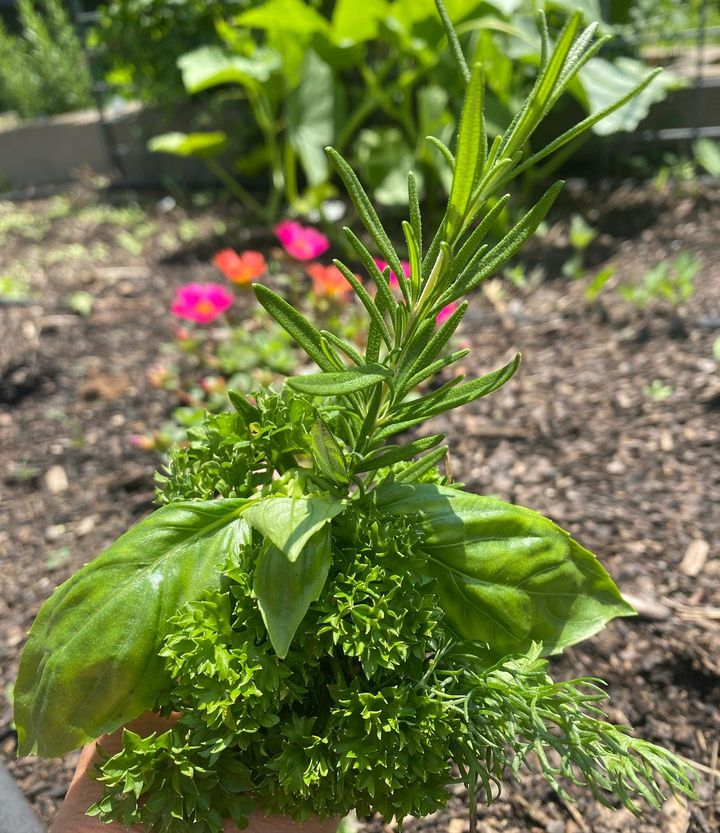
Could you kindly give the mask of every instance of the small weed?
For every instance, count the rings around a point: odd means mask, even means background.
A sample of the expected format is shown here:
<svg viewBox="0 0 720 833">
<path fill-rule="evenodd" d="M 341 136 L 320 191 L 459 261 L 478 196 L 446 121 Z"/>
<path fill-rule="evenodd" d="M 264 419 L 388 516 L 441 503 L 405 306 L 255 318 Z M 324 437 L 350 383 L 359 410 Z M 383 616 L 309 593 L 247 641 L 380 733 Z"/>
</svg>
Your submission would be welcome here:
<svg viewBox="0 0 720 833">
<path fill-rule="evenodd" d="M 199 237 L 200 231 L 200 227 L 197 222 L 187 219 L 182 221 L 179 225 L 177 233 L 180 241 L 187 244 L 193 242 Z"/>
<path fill-rule="evenodd" d="M 90 292 L 84 291 L 76 291 L 66 301 L 67 305 L 71 310 L 84 317 L 89 317 L 93 308 L 95 300 L 94 296 Z"/>
<path fill-rule="evenodd" d="M 616 274 L 616 268 L 613 266 L 607 266 L 598 272 L 585 290 L 585 298 L 589 301 L 595 301 L 608 282 Z"/>
<path fill-rule="evenodd" d="M 585 270 L 584 258 L 586 250 L 598 235 L 598 231 L 588 224 L 581 215 L 574 214 L 571 219 L 569 231 L 569 240 L 573 250 L 573 254 L 563 265 L 563 274 L 570 279 L 575 280 L 583 277 Z"/>
<path fill-rule="evenodd" d="M 119 225 L 127 227 L 133 226 L 144 221 L 146 216 L 142 208 L 137 203 L 130 203 L 124 206 L 115 206 L 103 203 L 96 203 L 83 208 L 78 215 L 78 222 L 97 225 Z"/>
<path fill-rule="evenodd" d="M 11 469 L 10 476 L 11 480 L 18 483 L 26 483 L 34 480 L 41 474 L 40 469 L 32 464 L 25 461 L 21 461 L 14 464 Z"/>
<path fill-rule="evenodd" d="M 21 302 L 30 299 L 30 292 L 27 284 L 24 278 L 18 274 L 7 273 L 0 276 L 0 300 L 8 302 Z"/>
<path fill-rule="evenodd" d="M 646 272 L 640 286 L 625 285 L 618 288 L 621 296 L 642 309 L 654 300 L 666 302 L 673 307 L 678 307 L 692 296 L 694 289 L 694 279 L 700 268 L 700 261 L 691 253 L 686 251 L 681 253 L 672 261 L 661 261 Z"/>
<path fill-rule="evenodd" d="M 136 238 L 133 233 L 126 231 L 122 231 L 116 238 L 119 245 L 132 256 L 140 256 L 144 250 L 144 243 Z"/>
<path fill-rule="evenodd" d="M 537 289 L 542 282 L 545 273 L 543 267 L 536 267 L 529 271 L 521 264 L 506 268 L 503 273 L 506 278 L 519 290 L 526 294 L 530 293 Z"/>
<path fill-rule="evenodd" d="M 67 546 L 62 546 L 49 552 L 46 559 L 46 566 L 49 571 L 54 571 L 63 567 L 69 562 L 71 555 L 70 548 Z"/>
<path fill-rule="evenodd" d="M 656 379 L 644 386 L 643 390 L 644 394 L 656 402 L 660 402 L 664 401 L 673 395 L 674 391 L 673 387 L 667 384 L 660 379 Z"/>
</svg>

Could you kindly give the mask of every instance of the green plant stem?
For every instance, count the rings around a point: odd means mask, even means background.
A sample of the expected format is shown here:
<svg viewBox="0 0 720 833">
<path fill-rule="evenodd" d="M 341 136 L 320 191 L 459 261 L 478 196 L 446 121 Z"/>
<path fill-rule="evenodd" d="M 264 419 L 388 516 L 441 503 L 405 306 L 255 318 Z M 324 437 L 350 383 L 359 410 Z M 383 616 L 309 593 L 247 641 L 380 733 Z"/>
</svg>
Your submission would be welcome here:
<svg viewBox="0 0 720 833">
<path fill-rule="evenodd" d="M 268 210 L 257 200 L 230 174 L 215 160 L 211 158 L 205 158 L 204 161 L 209 170 L 231 191 L 249 211 L 263 221 L 267 222 L 271 219 Z"/>
<path fill-rule="evenodd" d="M 334 144 L 338 152 L 342 153 L 347 144 L 374 109 L 376 105 L 376 90 L 367 85 L 363 97 L 358 105 L 354 107 L 352 113 L 345 122 Z M 386 61 L 377 71 L 374 75 L 374 79 L 378 84 L 383 82 L 392 65 L 391 61 Z"/>
</svg>

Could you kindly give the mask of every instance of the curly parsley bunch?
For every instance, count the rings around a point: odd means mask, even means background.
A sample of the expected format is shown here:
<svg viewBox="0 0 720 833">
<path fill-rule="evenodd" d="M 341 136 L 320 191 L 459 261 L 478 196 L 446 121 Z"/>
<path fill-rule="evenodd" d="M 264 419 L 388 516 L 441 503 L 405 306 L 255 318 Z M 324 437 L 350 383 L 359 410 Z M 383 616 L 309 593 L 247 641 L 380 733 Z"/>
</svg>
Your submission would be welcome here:
<svg viewBox="0 0 720 833">
<path fill-rule="evenodd" d="M 623 728 L 604 723 L 595 703 L 604 697 L 593 679 L 553 683 L 537 650 L 496 662 L 484 648 L 461 642 L 445 623 L 432 572 L 418 551 L 419 533 L 404 518 L 388 516 L 373 506 L 344 513 L 334 532 L 334 563 L 321 597 L 310 605 L 283 660 L 273 648 L 252 590 L 259 542 L 251 537 L 227 566 L 223 589 L 189 604 L 172 619 L 162 650 L 168 685 L 156 707 L 181 714 L 174 728 L 146 739 L 126 730 L 123 750 L 102 764 L 100 777 L 106 796 L 90 809 L 90 814 L 129 825 L 140 823 L 158 832 L 221 833 L 226 817 L 244 827 L 250 813 L 285 814 L 297 820 L 333 816 L 355 807 L 363 815 L 377 809 L 385 818 L 429 815 L 446 804 L 448 783 L 463 779 L 474 791 L 478 779 L 489 802 L 509 763 L 515 771 L 535 757 L 548 780 L 563 794 L 562 777 L 587 785 L 604 802 L 612 791 L 634 810 L 638 793 L 655 805 L 663 796 L 650 773 L 655 772 L 680 792 L 688 786 L 671 754 L 631 737 Z"/>
<path fill-rule="evenodd" d="M 468 351 L 446 352 L 468 306 L 463 298 L 507 262 L 540 225 L 563 183 L 554 184 L 498 244 L 484 242 L 507 199 L 496 194 L 516 175 L 571 140 L 646 86 L 650 77 L 612 106 L 586 119 L 531 156 L 526 156 L 527 141 L 569 83 L 603 43 L 573 15 L 553 45 L 542 16 L 540 69 L 535 86 L 506 132 L 489 143 L 485 129 L 482 65 L 468 66 L 441 2 L 436 1 L 467 90 L 454 153 L 435 139 L 453 177 L 446 215 L 427 243 L 414 176 L 408 176 L 409 220 L 402 225 L 411 269 L 408 277 L 378 215 L 350 166 L 333 149 L 327 149 L 367 231 L 367 245 L 350 229 L 343 230 L 370 283 L 336 260 L 369 317 L 364 351 L 315 326 L 272 290 L 256 285 L 257 299 L 317 365 L 320 372 L 289 378 L 282 392 L 260 391 L 251 399 L 231 395 L 236 412 L 207 417 L 159 477 L 160 507 L 57 589 L 38 614 L 24 651 L 14 694 L 20 752 L 58 755 L 122 726 L 146 710 L 178 714 L 173 729 L 144 738 L 125 730 L 123 749 L 99 767 L 105 795 L 90 811 L 101 818 L 164 833 L 220 833 L 227 817 L 243 825 L 254 810 L 303 818 L 377 809 L 387 817 L 430 813 L 446 803 L 446 785 L 456 779 L 467 785 L 472 811 L 478 793 L 492 801 L 505 771 L 533 764 L 562 795 L 566 783 L 585 785 L 599 800 L 639 811 L 641 799 L 657 806 L 664 792 L 693 794 L 683 760 L 605 721 L 598 680 L 552 681 L 546 657 L 594 634 L 613 618 L 634 613 L 597 559 L 553 522 L 526 508 L 466 492 L 441 474 L 444 434 L 407 439 L 407 430 L 492 392 L 513 377 L 520 359 L 471 381 L 450 370 Z M 444 321 L 437 314 L 451 304 L 458 306 Z M 391 289 L 391 272 L 397 276 L 400 298 Z"/>
</svg>

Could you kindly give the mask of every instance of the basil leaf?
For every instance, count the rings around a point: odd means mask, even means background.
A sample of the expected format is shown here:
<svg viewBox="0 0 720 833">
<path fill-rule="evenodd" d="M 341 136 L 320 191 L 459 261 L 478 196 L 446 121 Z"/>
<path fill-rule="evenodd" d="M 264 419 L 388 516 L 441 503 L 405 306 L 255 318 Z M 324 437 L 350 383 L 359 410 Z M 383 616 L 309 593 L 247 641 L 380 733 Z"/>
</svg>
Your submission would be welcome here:
<svg viewBox="0 0 720 833">
<path fill-rule="evenodd" d="M 235 500 L 169 503 L 129 530 L 105 551 L 61 585 L 43 605 L 31 629 L 22 657 L 15 692 L 15 714 L 21 755 L 35 753 L 48 757 L 60 755 L 120 726 L 154 706 L 158 695 L 169 683 L 158 655 L 169 618 L 182 606 L 218 585 L 229 553 L 237 550 L 250 531 L 238 514 L 247 501 Z"/>
<path fill-rule="evenodd" d="M 546 653 L 555 653 L 599 631 L 610 619 L 634 613 L 597 559 L 551 521 L 526 508 L 432 484 L 405 485 L 395 484 L 377 488 L 376 501 L 386 513 L 418 516 L 425 537 L 420 547 L 429 558 L 438 582 L 438 594 L 450 624 L 462 638 L 486 643 L 497 656 L 527 651 L 533 642 L 542 642 Z"/>
<path fill-rule="evenodd" d="M 296 561 L 311 537 L 321 529 L 330 520 L 345 509 L 345 505 L 341 502 L 321 497 L 297 498 L 275 496 L 265 498 L 250 504 L 242 515 L 248 523 L 281 551 L 290 562 Z"/>
<path fill-rule="evenodd" d="M 258 605 L 275 652 L 282 659 L 286 656 L 295 634 L 311 603 L 318 598 L 324 586 L 332 561 L 330 528 L 325 526 L 310 538 L 294 561 L 289 561 L 283 552 L 267 541 L 264 546 L 255 569 L 253 588 L 258 600 Z"/>
<path fill-rule="evenodd" d="M 369 364 L 351 370 L 336 372 L 328 372 L 290 377 L 286 381 L 289 386 L 298 392 L 318 396 L 330 396 L 345 395 L 365 389 L 385 380 L 390 377 L 390 372 L 379 364 Z"/>
</svg>

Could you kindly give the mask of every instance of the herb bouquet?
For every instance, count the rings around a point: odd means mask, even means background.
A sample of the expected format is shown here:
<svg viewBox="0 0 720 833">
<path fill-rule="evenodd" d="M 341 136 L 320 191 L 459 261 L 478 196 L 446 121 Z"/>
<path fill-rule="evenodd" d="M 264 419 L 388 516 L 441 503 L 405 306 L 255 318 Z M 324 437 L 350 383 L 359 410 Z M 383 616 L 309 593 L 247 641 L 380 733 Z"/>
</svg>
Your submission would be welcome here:
<svg viewBox="0 0 720 833">
<path fill-rule="evenodd" d="M 264 286 L 254 287 L 259 301 L 319 367 L 320 373 L 290 378 L 282 391 L 259 390 L 253 399 L 232 395 L 235 412 L 208 416 L 160 476 L 159 508 L 56 590 L 37 616 L 23 655 L 14 697 L 21 754 L 59 755 L 124 724 L 146 710 L 180 714 L 172 728 L 144 737 L 126 730 L 121 751 L 104 759 L 97 774 L 105 794 L 89 811 L 102 819 L 164 832 L 220 833 L 225 818 L 244 826 L 253 811 L 302 819 L 376 810 L 387 818 L 429 814 L 446 804 L 448 783 L 464 782 L 472 807 L 497 795 L 504 772 L 533 764 L 562 796 L 567 783 L 586 786 L 598 800 L 638 811 L 642 798 L 656 807 L 665 792 L 692 794 L 688 770 L 679 758 L 604 720 L 601 683 L 593 678 L 554 683 L 545 658 L 602 629 L 609 619 L 634 613 L 596 558 L 555 524 L 529 509 L 463 491 L 439 470 L 447 451 L 442 433 L 405 441 L 405 431 L 500 388 L 516 372 L 520 358 L 481 378 L 466 382 L 461 375 L 437 377 L 468 353 L 446 349 L 467 308 L 466 296 L 512 257 L 542 221 L 562 186 L 555 183 L 496 246 L 483 243 L 508 197 L 495 197 L 512 178 L 570 141 L 648 84 L 649 78 L 612 107 L 590 116 L 534 155 L 526 157 L 527 140 L 580 69 L 602 44 L 593 25 L 581 32 L 579 14 L 571 18 L 552 46 L 541 16 L 542 52 L 537 82 L 507 131 L 489 144 L 485 135 L 482 67 L 469 68 L 440 1 L 451 50 L 468 85 L 454 154 L 433 138 L 454 174 L 445 218 L 426 246 L 414 176 L 408 176 L 409 220 L 402 225 L 411 267 L 409 276 L 354 172 L 334 150 L 327 149 L 372 242 L 367 246 L 348 228 L 344 232 L 374 287 L 372 292 L 336 260 L 367 312 L 369 323 L 364 354 L 332 332 L 318 330 L 289 304 Z M 435 318 L 451 304 L 459 304 L 441 325 Z M 402 297 L 390 289 L 394 272 Z M 387 261 L 382 272 L 373 257 Z"/>
</svg>

